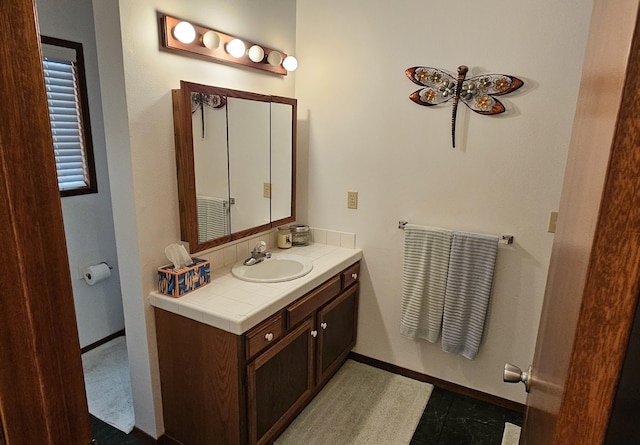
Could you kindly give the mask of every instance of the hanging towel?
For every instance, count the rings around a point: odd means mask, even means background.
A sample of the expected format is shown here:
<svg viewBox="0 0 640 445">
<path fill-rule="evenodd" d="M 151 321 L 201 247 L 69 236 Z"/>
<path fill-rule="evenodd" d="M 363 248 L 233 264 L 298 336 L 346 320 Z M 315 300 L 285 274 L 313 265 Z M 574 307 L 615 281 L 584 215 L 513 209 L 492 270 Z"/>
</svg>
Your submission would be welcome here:
<svg viewBox="0 0 640 445">
<path fill-rule="evenodd" d="M 491 293 L 498 245 L 498 236 L 458 232 L 453 232 L 450 258 L 444 305 L 444 310 L 442 332 L 442 349 L 447 352 L 462 354 L 466 358 L 473 360 L 477 355 L 484 330 L 486 315 Z"/>
<path fill-rule="evenodd" d="M 444 298 L 446 283 L 452 231 L 448 230 L 407 224 L 405 228 L 403 281 L 402 288 L 401 331 L 402 335 L 411 339 L 421 338 L 431 342 L 437 342 L 441 328 Z"/>
</svg>

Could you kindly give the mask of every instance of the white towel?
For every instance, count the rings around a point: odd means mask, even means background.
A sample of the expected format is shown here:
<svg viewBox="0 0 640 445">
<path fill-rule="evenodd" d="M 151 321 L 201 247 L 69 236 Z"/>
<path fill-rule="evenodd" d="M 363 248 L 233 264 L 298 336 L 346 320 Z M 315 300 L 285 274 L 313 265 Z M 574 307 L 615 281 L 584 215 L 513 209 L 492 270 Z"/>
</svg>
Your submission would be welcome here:
<svg viewBox="0 0 640 445">
<path fill-rule="evenodd" d="M 444 297 L 445 291 L 452 231 L 448 230 L 407 224 L 405 228 L 403 281 L 402 288 L 401 334 L 411 339 L 421 338 L 431 342 L 436 342 L 441 329 Z"/>
<path fill-rule="evenodd" d="M 473 360 L 477 356 L 485 325 L 486 315 L 491 293 L 498 245 L 498 236 L 457 232 L 453 232 L 450 258 L 444 305 L 444 310 L 442 330 L 442 349 L 447 352 L 462 354 L 466 358 Z"/>
<path fill-rule="evenodd" d="M 503 434 L 501 445 L 518 445 L 520 437 L 521 431 L 521 427 L 517 426 L 517 425 L 506 422 Z"/>
</svg>

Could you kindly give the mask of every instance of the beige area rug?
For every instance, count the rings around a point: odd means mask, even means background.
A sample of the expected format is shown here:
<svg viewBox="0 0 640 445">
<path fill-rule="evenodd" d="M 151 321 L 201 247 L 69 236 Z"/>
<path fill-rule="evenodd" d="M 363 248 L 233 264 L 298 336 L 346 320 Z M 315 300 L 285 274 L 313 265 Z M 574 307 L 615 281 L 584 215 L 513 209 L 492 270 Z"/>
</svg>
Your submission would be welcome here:
<svg viewBox="0 0 640 445">
<path fill-rule="evenodd" d="M 131 432 L 135 424 L 125 336 L 121 336 L 83 354 L 82 359 L 89 412 L 96 417 L 105 422 L 126 433 Z"/>
<path fill-rule="evenodd" d="M 521 429 L 519 426 L 506 422 L 501 445 L 518 445 L 520 436 Z"/>
<path fill-rule="evenodd" d="M 433 389 L 432 385 L 387 372 L 349 359 L 317 396 L 303 411 L 276 441 L 275 445 L 405 445 L 409 444 Z"/>
</svg>

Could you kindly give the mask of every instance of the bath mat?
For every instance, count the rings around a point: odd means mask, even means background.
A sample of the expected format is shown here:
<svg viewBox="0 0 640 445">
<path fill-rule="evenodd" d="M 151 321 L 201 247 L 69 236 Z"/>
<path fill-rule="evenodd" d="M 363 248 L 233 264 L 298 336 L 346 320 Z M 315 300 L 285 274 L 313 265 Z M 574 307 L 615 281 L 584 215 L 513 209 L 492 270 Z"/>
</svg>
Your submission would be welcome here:
<svg viewBox="0 0 640 445">
<path fill-rule="evenodd" d="M 433 389 L 432 385 L 387 372 L 349 359 L 330 381 L 275 442 L 275 445 L 405 445 L 409 444 Z"/>
<path fill-rule="evenodd" d="M 501 445 L 518 445 L 520 436 L 521 429 L 519 426 L 506 422 L 502 440 Z"/>
<path fill-rule="evenodd" d="M 121 336 L 83 354 L 82 358 L 87 398 L 90 413 L 101 420 L 126 433 L 131 432 L 135 424 L 134 417 L 129 369 L 125 337 Z"/>
</svg>

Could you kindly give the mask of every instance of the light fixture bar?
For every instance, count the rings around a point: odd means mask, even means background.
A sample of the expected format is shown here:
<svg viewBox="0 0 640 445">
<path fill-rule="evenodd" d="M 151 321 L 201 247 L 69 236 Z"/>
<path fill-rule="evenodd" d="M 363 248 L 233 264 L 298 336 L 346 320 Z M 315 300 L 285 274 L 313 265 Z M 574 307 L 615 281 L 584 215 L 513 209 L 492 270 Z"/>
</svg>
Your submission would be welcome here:
<svg viewBox="0 0 640 445">
<path fill-rule="evenodd" d="M 184 43 L 175 38 L 173 30 L 182 20 L 166 15 L 161 16 L 162 40 L 162 46 L 168 49 L 176 51 L 192 53 L 219 61 L 229 63 L 233 63 L 270 72 L 281 75 L 287 75 L 287 71 L 281 64 L 273 65 L 268 62 L 269 56 L 272 52 L 281 54 L 279 60 L 284 60 L 288 55 L 284 53 L 240 38 L 247 49 L 257 46 L 263 49 L 264 53 L 264 57 L 262 61 L 255 62 L 249 58 L 249 54 L 247 52 L 238 58 L 231 56 L 225 49 L 228 43 L 238 38 L 218 31 L 189 22 L 195 29 L 196 33 L 196 37 L 194 41 L 190 43 Z M 207 48 L 203 42 L 203 36 L 208 32 L 214 32 L 219 36 L 220 40 L 219 45 L 214 49 Z M 273 54 L 271 59 L 279 59 Z"/>
</svg>

